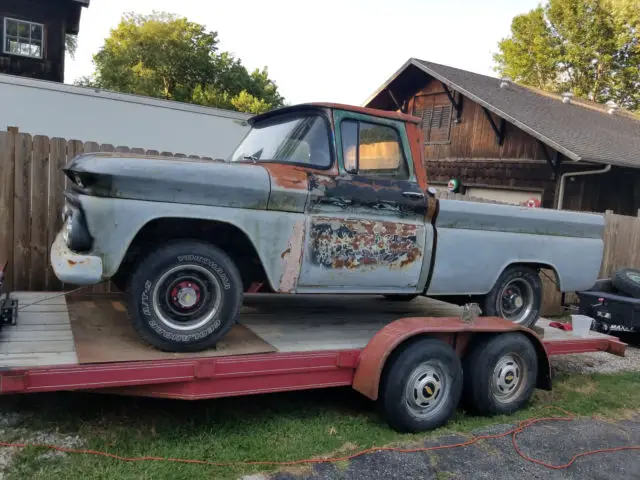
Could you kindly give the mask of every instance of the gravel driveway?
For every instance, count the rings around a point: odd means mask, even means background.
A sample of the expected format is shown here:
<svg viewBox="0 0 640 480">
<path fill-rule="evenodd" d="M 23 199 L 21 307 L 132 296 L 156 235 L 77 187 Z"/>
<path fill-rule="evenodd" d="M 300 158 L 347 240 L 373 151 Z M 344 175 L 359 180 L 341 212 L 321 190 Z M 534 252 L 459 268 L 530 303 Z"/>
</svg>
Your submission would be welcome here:
<svg viewBox="0 0 640 480">
<path fill-rule="evenodd" d="M 604 352 L 587 353 L 568 355 L 563 355 L 551 357 L 552 371 L 554 375 L 576 374 L 611 373 L 627 371 L 640 371 L 640 334 L 621 334 L 620 339 L 627 344 L 625 357 L 620 357 Z"/>
</svg>

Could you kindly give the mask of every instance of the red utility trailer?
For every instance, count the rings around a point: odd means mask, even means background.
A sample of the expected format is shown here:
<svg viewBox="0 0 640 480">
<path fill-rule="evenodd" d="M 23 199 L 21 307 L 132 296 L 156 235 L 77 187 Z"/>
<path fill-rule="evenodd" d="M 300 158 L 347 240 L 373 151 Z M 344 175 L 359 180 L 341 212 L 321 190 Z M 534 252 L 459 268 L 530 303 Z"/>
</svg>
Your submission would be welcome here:
<svg viewBox="0 0 640 480">
<path fill-rule="evenodd" d="M 190 400 L 329 387 L 350 386 L 372 400 L 379 402 L 387 422 L 398 431 L 424 431 L 445 424 L 461 401 L 480 414 L 513 413 L 527 401 L 535 388 L 551 389 L 550 355 L 603 351 L 623 356 L 626 346 L 616 338 L 591 331 L 585 338 L 549 326 L 542 318 L 534 331 L 499 318 L 470 316 L 459 307 L 424 298 L 407 303 L 390 302 L 376 297 L 345 296 L 247 295 L 238 324 L 215 350 L 181 354 L 162 352 L 142 344 L 129 323 L 121 296 L 112 294 L 76 295 L 26 292 L 11 294 L 20 302 L 17 323 L 0 329 L 0 394 L 74 390 Z"/>
</svg>

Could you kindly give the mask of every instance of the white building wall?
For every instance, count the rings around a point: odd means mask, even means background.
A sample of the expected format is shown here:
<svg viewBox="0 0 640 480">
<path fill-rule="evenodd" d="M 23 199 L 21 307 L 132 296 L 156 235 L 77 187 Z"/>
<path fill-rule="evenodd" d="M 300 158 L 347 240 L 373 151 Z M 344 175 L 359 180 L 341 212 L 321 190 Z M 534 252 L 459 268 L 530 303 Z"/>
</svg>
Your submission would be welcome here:
<svg viewBox="0 0 640 480">
<path fill-rule="evenodd" d="M 249 129 L 246 121 L 251 115 L 242 113 L 132 95 L 118 93 L 0 74 L 0 131 L 10 127 L 18 127 L 21 132 L 38 135 L 104 143 L 129 147 L 219 158 L 227 158 Z"/>
</svg>

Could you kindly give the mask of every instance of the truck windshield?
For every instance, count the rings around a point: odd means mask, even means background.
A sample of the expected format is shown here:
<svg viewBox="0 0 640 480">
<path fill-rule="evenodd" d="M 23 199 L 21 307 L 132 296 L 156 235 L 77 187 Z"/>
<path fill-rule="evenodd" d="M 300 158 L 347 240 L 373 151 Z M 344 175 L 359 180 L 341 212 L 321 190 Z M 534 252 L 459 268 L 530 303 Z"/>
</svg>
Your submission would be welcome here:
<svg viewBox="0 0 640 480">
<path fill-rule="evenodd" d="M 331 158 L 328 126 L 326 120 L 318 115 L 298 115 L 269 119 L 253 125 L 250 131 L 231 156 L 231 162 L 273 162 L 297 164 L 319 168 L 328 168 L 331 164 Z"/>
</svg>

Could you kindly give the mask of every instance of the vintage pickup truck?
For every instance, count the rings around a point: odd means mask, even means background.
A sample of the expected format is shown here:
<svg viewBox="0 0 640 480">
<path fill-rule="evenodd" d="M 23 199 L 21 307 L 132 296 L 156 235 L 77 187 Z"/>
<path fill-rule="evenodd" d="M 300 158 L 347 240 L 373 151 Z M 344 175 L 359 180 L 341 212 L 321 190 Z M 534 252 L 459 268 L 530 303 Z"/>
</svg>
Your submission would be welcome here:
<svg viewBox="0 0 640 480">
<path fill-rule="evenodd" d="M 51 261 L 57 277 L 63 282 L 84 285 L 110 280 L 127 293 L 129 314 L 140 337 L 160 350 L 193 352 L 214 346 L 236 323 L 245 292 L 254 284 L 264 284 L 264 291 L 286 294 L 371 294 L 406 302 L 419 295 L 445 298 L 450 301 L 478 301 L 485 315 L 497 315 L 530 327 L 539 316 L 542 294 L 540 268 L 552 270 L 562 291 L 586 290 L 597 280 L 602 256 L 604 220 L 600 215 L 457 200 L 437 200 L 427 184 L 420 119 L 405 114 L 336 104 L 306 104 L 283 108 L 251 118 L 251 129 L 229 159 L 213 161 L 97 153 L 76 156 L 63 170 L 70 180 L 63 215 L 64 225 L 52 246 Z"/>
</svg>

